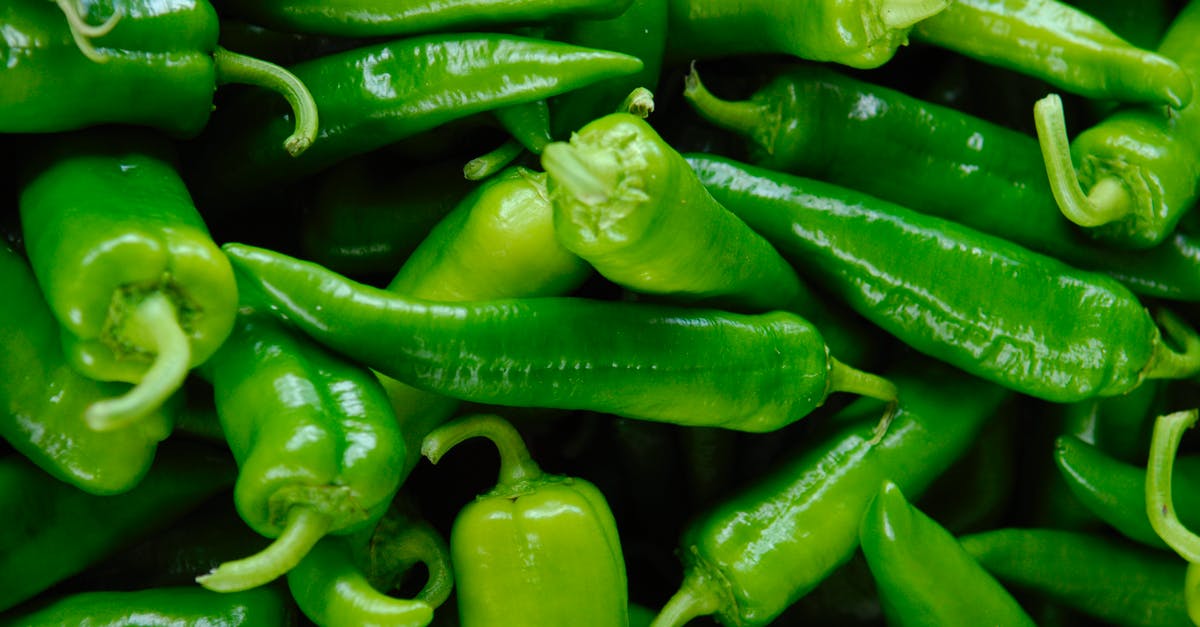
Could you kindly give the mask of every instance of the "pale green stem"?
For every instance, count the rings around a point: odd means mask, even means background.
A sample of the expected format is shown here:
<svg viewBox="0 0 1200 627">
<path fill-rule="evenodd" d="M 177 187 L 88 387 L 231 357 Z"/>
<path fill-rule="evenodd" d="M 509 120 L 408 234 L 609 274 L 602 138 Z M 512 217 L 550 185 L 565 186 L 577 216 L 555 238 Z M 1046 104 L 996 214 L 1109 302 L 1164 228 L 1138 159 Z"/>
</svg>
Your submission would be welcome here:
<svg viewBox="0 0 1200 627">
<path fill-rule="evenodd" d="M 611 188 L 594 170 L 589 162 L 579 154 L 579 150 L 570 144 L 563 142 L 556 142 L 546 146 L 542 153 L 541 162 L 546 173 L 583 204 L 594 205 L 605 203 L 611 199 Z"/>
<path fill-rule="evenodd" d="M 655 108 L 654 95 L 650 90 L 644 87 L 637 87 L 627 96 L 617 111 L 629 113 L 643 119 L 648 118 Z"/>
<path fill-rule="evenodd" d="M 319 129 L 318 108 L 309 90 L 299 78 L 281 66 L 218 47 L 214 53 L 218 83 L 224 84 L 233 83 L 253 85 L 265 88 L 282 94 L 292 108 L 295 121 L 294 131 L 284 142 L 284 147 L 291 156 L 298 156 L 308 149 L 316 139 Z"/>
<path fill-rule="evenodd" d="M 426 436 L 422 444 L 421 452 L 432 464 L 437 464 L 441 457 L 458 443 L 474 437 L 486 437 L 498 448 L 500 462 L 497 487 L 514 487 L 521 483 L 540 477 L 544 474 L 532 458 L 519 432 L 507 421 L 495 415 L 474 415 L 455 420 L 434 430 Z"/>
<path fill-rule="evenodd" d="M 1178 518 L 1174 507 L 1172 493 L 1172 478 L 1174 458 L 1184 431 L 1194 425 L 1200 413 L 1196 409 L 1159 416 L 1155 423 L 1148 461 L 1145 487 L 1146 493 L 1146 511 L 1152 527 L 1164 542 L 1191 564 L 1200 563 L 1200 537 L 1188 530 Z"/>
<path fill-rule="evenodd" d="M 1142 376 L 1146 379 L 1175 379 L 1188 378 L 1200 372 L 1200 337 L 1193 328 L 1167 309 L 1159 309 L 1156 318 L 1163 331 L 1164 338 L 1182 347 L 1182 351 L 1177 351 L 1161 339 L 1154 347 L 1154 353 Z"/>
<path fill-rule="evenodd" d="M 304 506 L 293 506 L 289 513 L 287 523 L 281 534 L 267 547 L 258 553 L 242 559 L 223 563 L 207 575 L 197 577 L 196 581 L 206 588 L 218 592 L 236 592 L 264 585 L 285 574 L 297 565 L 320 539 L 327 534 L 332 525 L 331 516 Z"/>
<path fill-rule="evenodd" d="M 947 9 L 951 4 L 951 0 L 883 0 L 879 9 L 879 17 L 881 21 L 889 30 L 904 30 Z"/>
<path fill-rule="evenodd" d="M 526 149 L 519 141 L 510 138 L 495 149 L 471 160 L 463 167 L 463 174 L 466 179 L 474 181 L 486 178 L 498 172 L 507 166 Z"/>
<path fill-rule="evenodd" d="M 108 60 L 106 56 L 100 54 L 91 43 L 92 39 L 98 38 L 110 33 L 120 20 L 123 14 L 120 7 L 116 7 L 113 14 L 101 25 L 92 25 L 85 22 L 73 0 L 54 0 L 67 19 L 70 31 L 75 42 L 81 53 L 94 62 L 103 63 Z"/>
</svg>

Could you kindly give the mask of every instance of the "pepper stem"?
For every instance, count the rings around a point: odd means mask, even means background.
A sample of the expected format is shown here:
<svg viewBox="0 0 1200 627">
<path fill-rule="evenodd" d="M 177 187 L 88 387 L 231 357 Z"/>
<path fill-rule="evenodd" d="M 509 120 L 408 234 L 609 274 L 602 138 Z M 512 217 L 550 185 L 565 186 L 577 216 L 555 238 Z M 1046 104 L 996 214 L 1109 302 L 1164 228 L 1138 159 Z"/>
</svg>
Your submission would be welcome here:
<svg viewBox="0 0 1200 627">
<path fill-rule="evenodd" d="M 414 599 L 424 602 L 434 608 L 440 607 L 449 597 L 454 585 L 454 580 L 449 551 L 443 538 L 427 523 L 406 518 L 385 529 L 386 518 L 381 523 L 371 541 L 370 579 L 384 590 L 394 586 L 396 578 L 418 562 L 424 564 L 428 572 L 428 580 Z M 387 537 L 379 538 L 381 533 L 386 533 Z"/>
<path fill-rule="evenodd" d="M 88 407 L 84 417 L 89 427 L 96 431 L 108 431 L 124 427 L 156 410 L 177 390 L 181 387 L 190 367 L 191 347 L 189 339 L 179 324 L 174 306 L 164 294 L 156 291 L 139 303 L 127 323 L 147 332 L 152 345 L 146 347 L 155 353 L 154 360 L 140 382 L 122 396 L 97 402 Z"/>
<path fill-rule="evenodd" d="M 121 7 L 116 7 L 113 14 L 101 25 L 92 25 L 85 22 L 73 0 L 54 0 L 66 18 L 74 41 L 83 55 L 94 62 L 101 63 L 107 62 L 107 58 L 99 53 L 91 43 L 91 39 L 102 37 L 112 31 L 123 15 Z"/>
<path fill-rule="evenodd" d="M 1158 417 L 1154 427 L 1148 462 L 1145 486 L 1146 496 L 1146 511 L 1152 526 L 1165 543 L 1191 564 L 1200 563 L 1200 537 L 1187 529 L 1177 517 L 1172 498 L 1172 481 L 1173 465 L 1177 450 L 1184 431 L 1194 425 L 1200 415 L 1199 410 L 1189 410 Z"/>
<path fill-rule="evenodd" d="M 541 163 L 544 169 L 554 181 L 563 187 L 580 202 L 589 205 L 599 205 L 610 201 L 612 197 L 611 191 L 614 186 L 608 184 L 596 164 L 580 156 L 578 148 L 565 142 L 556 142 L 546 146 L 542 152 Z"/>
<path fill-rule="evenodd" d="M 1190 563 L 1186 571 L 1185 578 L 1185 598 L 1186 606 L 1189 617 L 1194 625 L 1200 625 L 1200 564 Z"/>
<path fill-rule="evenodd" d="M 617 112 L 624 112 L 645 119 L 654 111 L 655 107 L 654 95 L 650 90 L 644 87 L 637 87 L 628 95 L 617 110 Z"/>
<path fill-rule="evenodd" d="M 543 473 L 538 465 L 532 458 L 519 432 L 507 421 L 497 415 L 473 415 L 453 421 L 435 429 L 424 439 L 421 453 L 435 465 L 445 453 L 462 441 L 475 437 L 484 437 L 492 441 L 499 451 L 500 465 L 497 488 L 516 488 L 519 484 L 542 477 Z"/>
<path fill-rule="evenodd" d="M 510 138 L 493 150 L 471 160 L 464 165 L 463 174 L 466 179 L 474 181 L 485 179 L 506 167 L 524 151 L 525 147 L 518 140 Z"/>
<path fill-rule="evenodd" d="M 738 133 L 759 138 L 760 133 L 759 129 L 767 118 L 767 107 L 752 100 L 734 102 L 721 100 L 708 91 L 702 82 L 693 62 L 690 73 L 685 77 L 684 96 L 701 117 L 718 126 Z M 758 139 L 767 148 L 766 143 Z"/>
<path fill-rule="evenodd" d="M 219 592 L 236 592 L 263 585 L 285 574 L 297 565 L 329 530 L 332 525 L 332 517 L 306 506 L 293 506 L 289 512 L 287 522 L 283 531 L 271 544 L 257 554 L 237 560 L 223 563 L 208 574 L 197 577 L 196 581 L 207 589 Z"/>
<path fill-rule="evenodd" d="M 1160 308 L 1156 318 L 1164 333 L 1166 339 L 1182 347 L 1182 351 L 1176 351 L 1161 339 L 1156 343 L 1152 357 L 1143 373 L 1143 379 L 1171 379 L 1188 378 L 1200 372 L 1200 335 L 1171 311 Z"/>
<path fill-rule="evenodd" d="M 1034 116 L 1037 134 L 1053 195 L 1063 215 L 1072 222 L 1084 227 L 1095 227 L 1119 220 L 1131 214 L 1133 210 L 1133 199 L 1127 187 L 1116 177 L 1106 177 L 1097 182 L 1087 194 L 1082 189 L 1072 162 L 1061 99 L 1057 94 L 1051 94 L 1035 103 Z"/>
<path fill-rule="evenodd" d="M 238 83 L 257 86 L 278 92 L 287 100 L 293 111 L 295 119 L 294 131 L 284 142 L 284 147 L 293 158 L 306 151 L 316 139 L 318 131 L 318 108 L 309 90 L 299 78 L 281 66 L 251 57 L 232 52 L 222 47 L 217 47 L 214 56 L 218 84 Z"/>
<path fill-rule="evenodd" d="M 655 618 L 649 627 L 680 627 L 697 617 L 712 614 L 722 608 L 722 596 L 715 588 L 716 583 L 701 571 L 694 569 L 689 569 L 680 588 L 671 598 Z"/>
<path fill-rule="evenodd" d="M 926 19 L 938 14 L 950 6 L 952 0 L 884 0 L 879 6 L 879 18 L 886 28 L 893 30 L 905 30 Z"/>
<path fill-rule="evenodd" d="M 830 356 L 829 393 L 838 392 L 848 392 L 887 402 L 885 411 L 879 422 L 873 430 L 872 445 L 879 443 L 886 434 L 894 418 L 898 405 L 898 390 L 894 384 L 885 378 L 858 370 L 847 365 Z"/>
</svg>

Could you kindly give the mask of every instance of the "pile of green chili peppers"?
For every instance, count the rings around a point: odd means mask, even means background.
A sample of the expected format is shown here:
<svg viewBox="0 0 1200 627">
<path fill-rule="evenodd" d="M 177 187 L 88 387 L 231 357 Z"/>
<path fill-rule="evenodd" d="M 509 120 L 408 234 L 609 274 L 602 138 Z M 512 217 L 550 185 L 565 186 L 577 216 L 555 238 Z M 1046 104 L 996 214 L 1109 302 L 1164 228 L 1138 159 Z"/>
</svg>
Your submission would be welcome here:
<svg viewBox="0 0 1200 627">
<path fill-rule="evenodd" d="M 0 179 L 0 627 L 55 625 L 679 627 L 685 625 L 1200 625 L 1200 441 L 1186 436 L 1200 415 L 1200 0 L 81 0 L 0 1 L 0 149 L 12 159 Z"/>
</svg>

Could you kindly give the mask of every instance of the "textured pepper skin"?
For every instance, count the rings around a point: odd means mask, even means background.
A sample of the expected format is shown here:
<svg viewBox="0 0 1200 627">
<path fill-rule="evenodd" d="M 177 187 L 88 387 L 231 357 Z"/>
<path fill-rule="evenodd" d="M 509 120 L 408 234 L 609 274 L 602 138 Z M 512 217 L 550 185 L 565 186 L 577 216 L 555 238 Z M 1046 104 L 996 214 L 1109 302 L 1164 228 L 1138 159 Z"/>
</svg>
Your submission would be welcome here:
<svg viewBox="0 0 1200 627">
<path fill-rule="evenodd" d="M 813 276 L 846 300 L 850 306 L 913 348 L 1023 393 L 1058 403 L 1122 394 L 1139 386 L 1167 347 L 1156 324 L 1135 296 L 1111 277 L 1081 271 L 999 239 L 839 187 L 743 165 L 716 157 L 696 156 L 690 160 L 716 199 L 770 240 L 790 262 L 811 270 Z M 1184 369 L 1171 376 L 1190 376 Z"/>
<path fill-rule="evenodd" d="M 217 46 L 218 21 L 216 12 L 206 0 L 174 0 L 169 3 L 149 0 L 119 0 L 81 3 L 89 10 L 82 16 L 91 24 L 101 24 L 118 9 L 122 14 L 112 31 L 91 41 L 102 61 L 90 60 L 77 46 L 61 10 L 54 3 L 43 0 L 7 0 L 0 8 L 0 23 L 5 25 L 3 65 L 0 69 L 0 132 L 44 133 L 76 129 L 103 123 L 121 123 L 151 126 L 184 138 L 197 134 L 207 122 L 216 85 L 216 73 L 213 53 Z"/>
<path fill-rule="evenodd" d="M 136 329 L 125 323 L 135 305 L 151 294 L 163 294 L 172 302 L 177 319 L 191 346 L 190 366 L 205 362 L 228 337 L 236 311 L 237 288 L 231 267 L 214 242 L 172 163 L 169 145 L 154 135 L 104 129 L 42 140 L 20 195 L 22 229 L 33 268 L 49 305 L 63 329 L 63 347 L 72 366 L 89 377 L 107 381 L 139 382 L 154 358 Z"/>
<path fill-rule="evenodd" d="M 1038 144 L 1034 138 L 952 109 L 815 66 L 795 66 L 779 74 L 746 101 L 724 102 L 706 91 L 695 74 L 684 94 L 703 117 L 746 137 L 752 160 L 758 166 L 827 181 L 885 199 L 913 210 L 947 219 L 1060 259 L 1078 267 L 1108 273 L 1139 293 L 1170 299 L 1200 300 L 1200 258 L 1196 238 L 1182 232 L 1156 248 L 1134 252 L 1116 251 L 1098 244 L 1060 214 L 1049 185 Z"/>
<path fill-rule="evenodd" d="M 1174 556 L 1126 544 L 1115 543 L 1105 537 L 1061 530 L 1007 528 L 960 537 L 963 547 L 1000 581 L 1032 592 L 1107 623 L 1137 626 L 1190 625 L 1185 604 L 1184 584 L 1186 565 Z"/>
<path fill-rule="evenodd" d="M 401 3 L 376 0 L 228 0 L 221 7 L 254 23 L 288 32 L 334 35 L 346 37 L 375 37 L 409 35 L 435 31 L 460 31 L 489 30 L 498 25 L 574 19 L 615 17 L 625 11 L 632 0 L 411 0 Z"/>
<path fill-rule="evenodd" d="M 757 432 L 774 430 L 804 417 L 839 387 L 846 368 L 830 357 L 818 330 L 800 317 L 779 311 L 750 316 L 710 310 L 560 298 L 520 299 L 459 304 L 436 303 L 401 297 L 350 281 L 318 266 L 266 250 L 229 243 L 224 248 L 248 283 L 263 291 L 273 309 L 325 345 L 404 383 L 465 400 L 514 406 L 588 409 L 651 420 Z"/>
<path fill-rule="evenodd" d="M 246 93 L 230 99 L 210 126 L 197 168 L 200 184 L 224 195 L 299 179 L 353 155 L 367 152 L 459 118 L 501 107 L 544 98 L 607 78 L 637 72 L 642 62 L 626 55 L 506 35 L 490 34 L 444 34 L 419 37 L 368 46 L 298 64 L 289 68 L 308 87 L 320 111 L 321 123 L 317 138 L 306 152 L 295 159 L 277 148 L 293 127 L 290 111 L 266 93 Z M 219 155 L 240 154 L 234 163 Z"/>
<path fill-rule="evenodd" d="M 28 263 L 4 244 L 0 242 L 0 288 L 8 302 L 0 310 L 0 384 L 0 435 L 19 451 L 48 473 L 87 492 L 98 494 L 113 494 L 127 491 L 135 486 L 149 468 L 159 442 L 170 434 L 172 419 L 167 409 L 160 409 L 147 419 L 124 429 L 101 432 L 91 430 L 83 419 L 85 408 L 93 403 L 122 393 L 127 385 L 98 382 L 78 374 L 67 364 L 62 352 L 59 327 L 43 298 Z"/>
<path fill-rule="evenodd" d="M 172 446 L 164 445 L 151 469 L 136 488 L 117 496 L 90 495 L 49 476 L 19 456 L 9 456 L 0 461 L 0 515 L 6 524 L 0 529 L 0 611 L 8 609 L 142 537 L 168 525 L 210 497 L 232 485 L 235 472 L 232 464 L 205 447 L 180 444 Z"/>
<path fill-rule="evenodd" d="M 276 588 L 262 587 L 247 591 L 224 594 L 193 587 L 143 589 L 134 591 L 77 593 L 57 600 L 38 610 L 0 621 L 0 625 L 12 627 L 49 627 L 72 624 L 94 627 L 121 627 L 132 625 L 143 627 L 173 627 L 184 624 L 199 624 L 226 627 L 282 627 L 291 624 L 289 607 L 284 595 Z"/>
<path fill-rule="evenodd" d="M 683 625 L 688 617 L 711 612 L 722 624 L 741 626 L 766 625 L 851 557 L 859 543 L 858 528 L 864 512 L 885 478 L 891 480 L 911 494 L 919 494 L 969 447 L 979 430 L 1005 397 L 1003 389 L 943 368 L 907 368 L 904 374 L 891 375 L 899 390 L 899 406 L 885 436 L 877 443 L 872 443 L 872 431 L 878 416 L 878 404 L 864 402 L 849 407 L 834 420 L 849 420 L 855 425 L 806 450 L 751 486 L 696 519 L 683 534 L 679 555 L 685 567 L 684 585 L 660 615 L 656 626 Z"/>
<path fill-rule="evenodd" d="M 883 608 L 889 624 L 904 626 L 972 624 L 988 624 L 1032 627 L 1034 622 L 1008 592 L 969 555 L 946 529 L 907 502 L 898 486 L 888 480 L 867 508 L 859 531 L 861 547 L 878 587 Z"/>
</svg>

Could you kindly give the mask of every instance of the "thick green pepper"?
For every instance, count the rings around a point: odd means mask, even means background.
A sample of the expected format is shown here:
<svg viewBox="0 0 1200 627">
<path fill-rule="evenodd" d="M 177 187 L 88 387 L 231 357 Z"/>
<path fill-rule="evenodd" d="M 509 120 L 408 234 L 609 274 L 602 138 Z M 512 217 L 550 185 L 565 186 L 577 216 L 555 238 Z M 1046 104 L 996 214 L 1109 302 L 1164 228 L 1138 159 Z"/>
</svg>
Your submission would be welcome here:
<svg viewBox="0 0 1200 627">
<path fill-rule="evenodd" d="M 154 411 L 145 420 L 121 429 L 99 432 L 91 430 L 82 419 L 87 407 L 126 392 L 127 385 L 98 382 L 76 373 L 64 359 L 58 324 L 44 300 L 28 263 L 4 244 L 0 242 L 0 289 L 9 301 L 0 312 L 0 435 L 46 472 L 85 491 L 96 494 L 114 494 L 132 489 L 150 467 L 158 442 L 167 437 L 171 429 L 171 415 L 164 407 Z"/>
<path fill-rule="evenodd" d="M 170 147 L 157 136 L 107 129 L 41 139 L 20 195 L 21 224 L 33 268 L 49 304 L 63 330 L 63 348 L 72 367 L 96 380 L 138 383 L 127 394 L 88 407 L 86 419 L 95 430 L 118 428 L 151 412 L 180 387 L 189 369 L 206 361 L 228 336 L 235 316 L 237 290 L 233 272 L 213 240 L 173 165 Z"/>
<path fill-rule="evenodd" d="M 246 190 L 260 190 L 307 176 L 351 156 L 365 153 L 459 118 L 568 91 L 610 77 L 634 73 L 642 69 L 641 61 L 626 55 L 557 43 L 498 34 L 439 34 L 372 45 L 298 64 L 290 68 L 309 88 L 321 113 L 322 127 L 310 149 L 294 159 L 274 149 L 291 127 L 291 114 L 259 93 L 244 93 L 228 100 L 206 131 L 195 167 L 199 186 L 213 197 L 231 201 Z M 233 154 L 240 156 L 232 161 L 225 156 Z"/>
<path fill-rule="evenodd" d="M 130 544 L 145 535 L 170 524 L 207 499 L 231 485 L 234 478 L 234 466 L 205 446 L 162 445 L 155 463 L 140 484 L 127 493 L 114 496 L 90 495 L 49 476 L 19 456 L 0 459 L 0 520 L 6 521 L 0 528 L 0 612 L 7 609 Z"/>
<path fill-rule="evenodd" d="M 1052 95 L 1035 105 L 1035 119 L 1053 192 L 1065 217 L 1088 229 L 1088 233 L 1110 245 L 1129 248 L 1149 248 L 1170 236 L 1181 218 L 1200 197 L 1200 105 L 1175 105 L 1173 109 L 1145 106 L 1121 110 L 1081 133 L 1069 145 L 1059 97 Z M 1194 44 L 1200 32 L 1200 3 L 1192 2 L 1175 18 L 1158 51 L 1178 63 L 1193 80 L 1200 76 L 1200 53 Z"/>
<path fill-rule="evenodd" d="M 920 212 L 938 216 L 1011 241 L 1085 269 L 1107 272 L 1137 292 L 1165 298 L 1200 300 L 1200 242 L 1184 233 L 1148 251 L 1115 252 L 1079 232 L 1058 210 L 1034 138 L 947 107 L 935 105 L 894 90 L 857 80 L 818 66 L 796 66 L 785 69 L 746 101 L 732 102 L 720 100 L 706 89 L 695 70 L 688 76 L 684 95 L 701 116 L 746 138 L 755 165 L 823 180 L 870 194 Z"/>
<path fill-rule="evenodd" d="M 1166 51 L 1157 54 L 1134 46 L 1117 36 L 1102 23 L 1086 13 L 1056 0 L 956 0 L 947 9 L 917 24 L 913 30 L 914 37 L 986 62 L 1035 76 L 1062 89 L 1088 97 L 1160 104 L 1181 108 L 1192 99 L 1192 81 L 1179 64 L 1180 60 Z"/>
<path fill-rule="evenodd" d="M 275 310 L 321 342 L 382 373 L 416 387 L 471 401 L 513 406 L 586 409 L 642 419 L 752 431 L 773 431 L 806 416 L 833 392 L 848 391 L 893 401 L 896 389 L 884 379 L 853 369 L 830 357 L 819 332 L 805 320 L 783 311 L 749 316 L 718 311 L 562 298 L 519 299 L 458 304 L 435 303 L 396 295 L 353 282 L 316 265 L 262 249 L 230 243 L 224 248 L 249 284 L 262 288 Z"/>
<path fill-rule="evenodd" d="M 106 123 L 147 125 L 181 137 L 195 136 L 206 124 L 213 107 L 213 94 L 217 84 L 237 82 L 259 85 L 282 93 L 293 107 L 295 125 L 279 139 L 293 155 L 304 151 L 317 130 L 317 110 L 303 84 L 281 67 L 218 48 L 218 16 L 207 0 L 117 0 L 85 3 L 87 14 L 77 15 L 71 3 L 65 3 L 67 16 L 47 0 L 9 0 L 0 7 L 0 24 L 4 24 L 6 63 L 0 70 L 0 132 L 43 133 L 70 130 Z M 78 25 L 84 21 L 102 21 L 108 26 L 81 39 Z"/>
<path fill-rule="evenodd" d="M 905 44 L 914 25 L 944 10 L 952 3 L 948 0 L 815 0 L 803 2 L 778 2 L 774 0 L 744 0 L 737 2 L 722 0 L 669 0 L 667 56 L 672 59 L 690 59 L 753 53 L 781 53 L 817 61 L 831 61 L 862 69 L 878 67 L 890 60 L 899 46 Z"/>
<path fill-rule="evenodd" d="M 944 368 L 927 368 L 919 373 L 909 372 L 893 376 L 900 391 L 898 411 L 885 436 L 876 443 L 872 436 L 878 404 L 859 402 L 835 418 L 838 422 L 849 421 L 854 425 L 794 458 L 746 490 L 698 518 L 684 534 L 679 554 L 686 567 L 683 584 L 655 621 L 655 627 L 681 626 L 695 616 L 714 613 L 723 624 L 743 626 L 766 625 L 851 557 L 858 543 L 858 528 L 864 512 L 885 478 L 918 495 L 965 450 L 1005 396 L 1003 389 Z"/>
<path fill-rule="evenodd" d="M 1200 368 L 1200 336 L 1164 310 L 1159 317 L 1167 338 L 1137 298 L 1118 282 L 1104 275 L 1084 272 L 1011 243 L 847 189 L 707 156 L 688 158 L 716 199 L 771 241 L 784 257 L 846 300 L 853 309 L 915 349 L 1020 392 L 1057 403 L 1124 394 L 1149 379 L 1190 377 Z"/>
<path fill-rule="evenodd" d="M 405 459 L 405 446 L 383 389 L 367 370 L 341 360 L 285 328 L 269 316 L 249 308 L 240 313 L 232 335 L 206 368 L 212 381 L 222 427 L 239 467 L 234 497 L 239 514 L 258 533 L 276 540 L 259 554 L 224 564 L 197 581 L 217 591 L 241 590 L 265 583 L 292 569 L 325 534 L 347 534 L 369 527 L 384 514 L 399 485 L 400 469 Z"/>
<path fill-rule="evenodd" d="M 90 627 L 177 627 L 181 625 L 208 625 L 224 627 L 284 627 L 292 623 L 290 603 L 278 589 L 266 587 L 230 594 L 220 594 L 197 587 L 176 587 L 114 592 L 83 592 L 61 598 L 44 607 L 0 621 L 0 625 L 11 627 L 50 627 L 68 625 L 78 625 Z"/>
<path fill-rule="evenodd" d="M 545 474 L 529 454 L 517 430 L 498 416 L 472 416 L 441 426 L 425 437 L 421 452 L 435 465 L 454 445 L 473 437 L 486 437 L 499 448 L 500 468 L 496 486 L 463 508 L 455 519 L 450 542 L 452 563 L 455 571 L 460 622 L 466 627 L 566 625 L 622 627 L 628 624 L 628 605 L 625 567 L 615 520 L 602 493 L 592 483 L 580 478 Z"/>
<path fill-rule="evenodd" d="M 1012 596 L 968 554 L 951 534 L 935 521 L 908 503 L 897 485 L 887 480 L 865 512 L 859 532 L 861 547 L 876 581 L 888 624 L 904 626 L 980 624 L 1033 627 L 1034 623 Z"/>
</svg>

